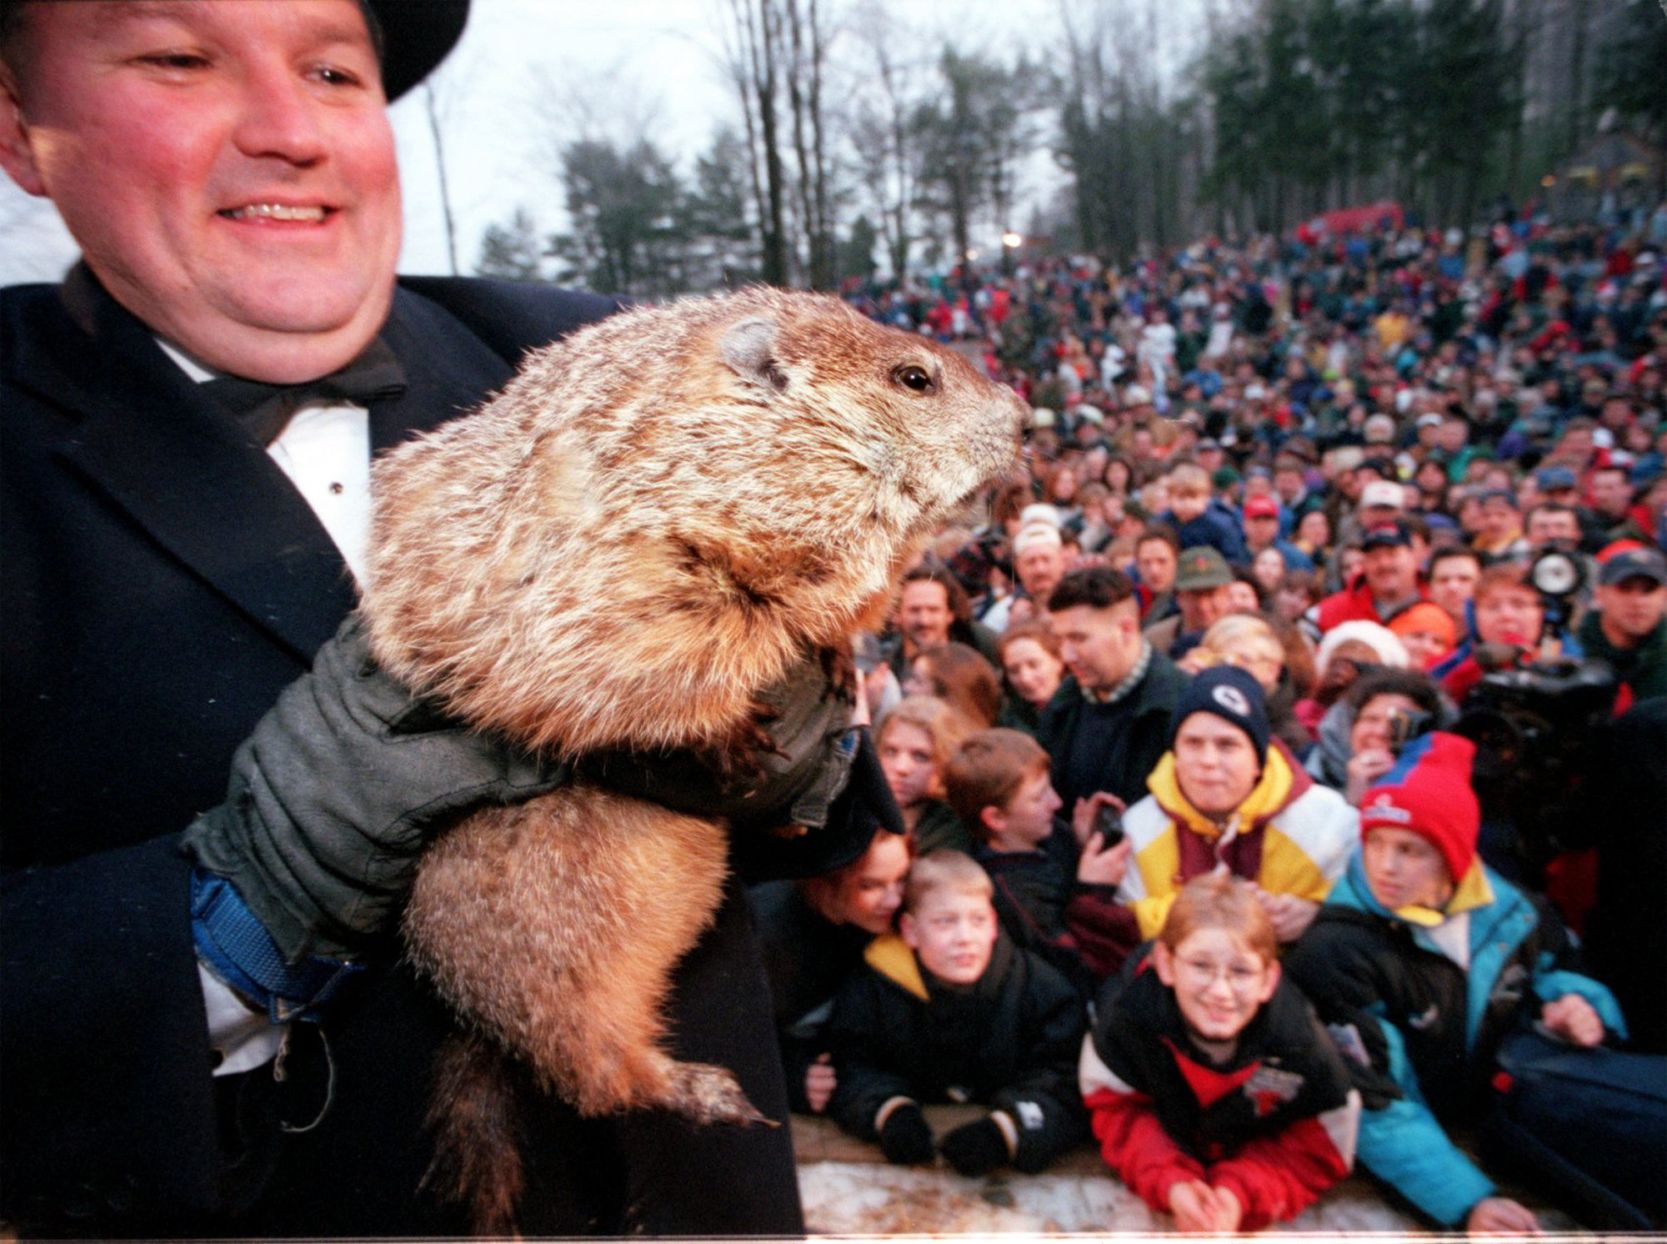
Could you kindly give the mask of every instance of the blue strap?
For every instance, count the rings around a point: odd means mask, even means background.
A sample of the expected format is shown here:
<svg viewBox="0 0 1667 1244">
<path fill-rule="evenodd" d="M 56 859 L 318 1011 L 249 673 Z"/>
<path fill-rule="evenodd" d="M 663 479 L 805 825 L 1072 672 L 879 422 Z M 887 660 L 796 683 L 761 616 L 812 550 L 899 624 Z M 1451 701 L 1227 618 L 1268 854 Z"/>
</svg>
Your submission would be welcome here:
<svg viewBox="0 0 1667 1244">
<path fill-rule="evenodd" d="M 295 964 L 287 963 L 270 935 L 229 881 L 198 866 L 191 875 L 192 933 L 199 958 L 228 985 L 265 1008 L 273 1024 L 296 1020 L 318 1022 L 324 1009 L 348 980 L 363 970 L 361 964 L 313 956 Z"/>
</svg>

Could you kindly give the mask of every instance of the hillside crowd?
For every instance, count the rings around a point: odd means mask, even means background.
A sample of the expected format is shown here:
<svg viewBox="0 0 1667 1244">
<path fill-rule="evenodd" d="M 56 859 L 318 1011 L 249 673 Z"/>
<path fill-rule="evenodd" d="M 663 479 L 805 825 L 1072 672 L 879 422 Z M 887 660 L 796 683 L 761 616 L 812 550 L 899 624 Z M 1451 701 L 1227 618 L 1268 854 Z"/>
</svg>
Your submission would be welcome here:
<svg viewBox="0 0 1667 1244">
<path fill-rule="evenodd" d="M 1385 224 L 1376 232 L 1207 241 L 1123 267 L 1084 257 L 1037 259 L 1009 275 L 960 272 L 937 284 L 846 291 L 871 317 L 960 347 L 1034 406 L 1023 462 L 972 522 L 945 530 L 902 579 L 892 626 L 857 649 L 881 765 L 906 827 L 831 876 L 755 887 L 793 1103 L 878 1142 L 892 1162 L 1035 1170 L 1089 1135 L 1121 1179 L 1184 1230 L 1246 1230 L 1294 1216 L 1358 1162 L 1438 1226 L 1533 1231 L 1535 1215 L 1497 1190 L 1493 1175 L 1526 1181 L 1591 1226 L 1660 1226 L 1667 1157 L 1667 929 L 1658 914 L 1667 865 L 1667 204 L 1627 227 L 1563 226 L 1509 212 L 1476 236 Z M 940 1100 L 984 1102 L 989 1116 L 934 1138 L 919 1105 Z"/>
</svg>

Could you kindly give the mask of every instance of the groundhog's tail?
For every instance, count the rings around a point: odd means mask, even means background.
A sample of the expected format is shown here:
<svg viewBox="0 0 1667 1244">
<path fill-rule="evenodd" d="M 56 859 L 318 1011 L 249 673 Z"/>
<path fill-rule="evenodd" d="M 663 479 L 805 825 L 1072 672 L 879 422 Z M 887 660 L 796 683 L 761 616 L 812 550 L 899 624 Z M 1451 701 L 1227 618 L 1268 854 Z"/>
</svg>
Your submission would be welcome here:
<svg viewBox="0 0 1667 1244">
<path fill-rule="evenodd" d="M 507 1236 L 515 1233 L 515 1210 L 522 1192 L 524 1175 L 520 1147 L 520 1121 L 515 1085 L 507 1056 L 494 1044 L 474 1034 L 459 1033 L 447 1039 L 436 1057 L 434 1088 L 427 1119 L 434 1141 L 434 1154 L 422 1184 L 446 1199 L 468 1206 L 473 1230 L 482 1236 Z"/>
</svg>

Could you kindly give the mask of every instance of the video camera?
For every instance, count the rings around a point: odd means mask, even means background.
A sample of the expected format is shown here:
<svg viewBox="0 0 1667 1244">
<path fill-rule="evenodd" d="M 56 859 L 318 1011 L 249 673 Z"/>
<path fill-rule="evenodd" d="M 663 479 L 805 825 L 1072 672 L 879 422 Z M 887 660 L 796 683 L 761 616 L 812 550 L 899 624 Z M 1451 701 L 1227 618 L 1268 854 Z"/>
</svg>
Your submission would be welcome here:
<svg viewBox="0 0 1667 1244">
<path fill-rule="evenodd" d="M 1453 729 L 1477 745 L 1472 781 L 1483 811 L 1482 854 L 1501 873 L 1539 887 L 1546 865 L 1561 852 L 1579 844 L 1577 807 L 1596 727 L 1609 718 L 1618 688 L 1616 674 L 1605 662 L 1564 660 L 1518 664 L 1515 647 L 1482 645 L 1475 657 L 1486 673 L 1465 700 Z"/>
</svg>

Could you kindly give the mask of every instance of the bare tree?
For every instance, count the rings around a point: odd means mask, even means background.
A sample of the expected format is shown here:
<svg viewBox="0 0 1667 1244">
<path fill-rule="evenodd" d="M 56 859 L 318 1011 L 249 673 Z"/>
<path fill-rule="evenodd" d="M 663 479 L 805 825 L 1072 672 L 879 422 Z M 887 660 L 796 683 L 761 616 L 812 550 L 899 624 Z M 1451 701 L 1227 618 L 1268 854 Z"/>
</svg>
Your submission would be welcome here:
<svg viewBox="0 0 1667 1244">
<path fill-rule="evenodd" d="M 728 37 L 732 79 L 737 86 L 745 120 L 745 130 L 753 158 L 763 172 L 753 178 L 759 206 L 762 276 L 766 283 L 784 285 L 789 282 L 789 250 L 784 199 L 784 173 L 781 155 L 777 99 L 782 19 L 775 0 L 728 0 L 729 28 Z"/>
<path fill-rule="evenodd" d="M 456 229 L 448 183 L 439 107 L 436 90 L 431 76 L 422 86 L 425 111 L 428 120 L 434 148 L 439 185 L 440 197 L 451 275 L 459 275 L 456 239 Z"/>
<path fill-rule="evenodd" d="M 830 219 L 830 199 L 821 94 L 826 52 L 817 0 L 786 0 L 784 17 L 790 52 L 786 82 L 798 171 L 798 192 L 801 220 L 806 236 L 809 282 L 812 288 L 829 289 L 835 282 L 834 222 Z"/>
<path fill-rule="evenodd" d="M 900 26 L 887 7 L 875 0 L 871 0 L 857 11 L 855 26 L 871 63 L 863 63 L 860 76 L 875 90 L 861 91 L 851 119 L 851 136 L 862 172 L 860 182 L 877 218 L 892 274 L 900 278 L 906 271 L 915 234 L 910 208 L 917 198 L 922 148 L 913 119 L 922 102 L 921 87 L 929 81 L 925 63 L 898 59 L 897 49 L 915 46 L 920 42 Z"/>
</svg>

